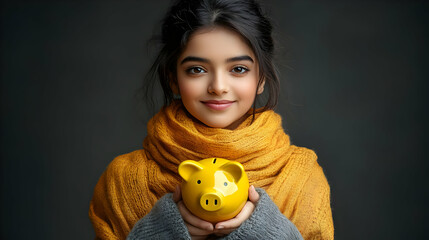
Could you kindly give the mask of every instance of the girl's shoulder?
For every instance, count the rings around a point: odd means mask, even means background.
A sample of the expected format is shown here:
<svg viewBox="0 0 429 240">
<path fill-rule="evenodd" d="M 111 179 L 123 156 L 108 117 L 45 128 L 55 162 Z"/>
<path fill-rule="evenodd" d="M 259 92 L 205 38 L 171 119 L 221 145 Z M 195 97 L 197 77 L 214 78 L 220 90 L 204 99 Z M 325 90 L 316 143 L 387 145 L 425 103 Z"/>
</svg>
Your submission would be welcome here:
<svg viewBox="0 0 429 240">
<path fill-rule="evenodd" d="M 130 169 L 135 169 L 145 165 L 146 158 L 144 149 L 140 149 L 124 154 L 120 155 L 114 158 L 108 165 L 105 171 L 106 177 L 114 178 L 115 179 L 123 177 L 125 175 L 130 172 Z"/>
<path fill-rule="evenodd" d="M 304 147 L 300 147 L 292 145 L 293 148 L 292 153 L 289 159 L 289 164 L 296 172 L 300 172 L 301 175 L 306 176 L 307 181 L 315 181 L 320 183 L 324 182 L 325 187 L 328 187 L 326 177 L 324 173 L 323 169 L 319 163 L 318 157 L 315 151 L 311 149 Z"/>
<path fill-rule="evenodd" d="M 114 158 L 112 162 L 110 163 L 108 167 L 124 167 L 130 165 L 138 164 L 145 160 L 145 151 L 144 149 L 140 149 L 128 153 L 122 154 Z"/>
<path fill-rule="evenodd" d="M 322 189 L 325 193 L 329 193 L 329 185 L 323 169 L 319 163 L 317 153 L 313 150 L 305 147 L 301 147 L 293 146 L 294 148 L 291 158 L 295 163 L 294 165 L 298 167 L 303 175 L 306 175 L 306 179 L 305 183 L 306 187 L 312 191 L 317 188 Z"/>
<path fill-rule="evenodd" d="M 312 165 L 317 164 L 318 157 L 315 151 L 311 149 L 304 147 L 297 146 L 293 145 L 289 146 L 292 148 L 291 158 L 295 160 L 295 161 L 299 161 L 301 165 Z"/>
</svg>

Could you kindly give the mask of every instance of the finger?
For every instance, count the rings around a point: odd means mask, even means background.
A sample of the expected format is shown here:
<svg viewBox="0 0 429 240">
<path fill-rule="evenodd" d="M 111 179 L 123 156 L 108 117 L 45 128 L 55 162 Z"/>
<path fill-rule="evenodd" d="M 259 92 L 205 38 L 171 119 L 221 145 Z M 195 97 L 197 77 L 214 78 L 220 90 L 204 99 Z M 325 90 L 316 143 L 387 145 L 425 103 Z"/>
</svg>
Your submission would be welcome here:
<svg viewBox="0 0 429 240">
<path fill-rule="evenodd" d="M 207 237 L 208 236 L 191 236 L 191 240 L 205 240 Z"/>
<path fill-rule="evenodd" d="M 214 232 L 216 236 L 221 237 L 229 234 L 236 230 L 236 228 L 230 228 L 226 229 L 215 229 Z"/>
<path fill-rule="evenodd" d="M 256 203 L 259 199 L 260 197 L 258 192 L 256 191 L 254 186 L 252 185 L 249 189 L 249 200 L 254 203 Z"/>
<path fill-rule="evenodd" d="M 190 212 L 183 203 L 181 200 L 178 204 L 178 207 L 180 212 L 182 216 L 185 221 L 186 222 L 198 228 L 203 229 L 210 231 L 213 231 L 213 224 L 212 224 L 197 217 Z"/>
<path fill-rule="evenodd" d="M 248 201 L 247 201 L 245 205 L 238 215 L 235 217 L 229 220 L 223 221 L 225 222 L 220 222 L 216 224 L 215 229 L 228 229 L 237 228 L 246 220 L 250 217 L 252 213 L 255 208 L 255 206 L 252 202 Z"/>
<path fill-rule="evenodd" d="M 177 185 L 175 189 L 175 192 L 173 194 L 173 201 L 177 203 L 178 202 L 181 200 L 181 189 L 179 185 Z"/>
<path fill-rule="evenodd" d="M 206 229 L 201 229 L 192 225 L 188 223 L 186 223 L 186 225 L 188 229 L 189 233 L 192 237 L 197 236 L 205 236 L 209 235 L 213 233 L 213 231 L 205 230 Z"/>
</svg>

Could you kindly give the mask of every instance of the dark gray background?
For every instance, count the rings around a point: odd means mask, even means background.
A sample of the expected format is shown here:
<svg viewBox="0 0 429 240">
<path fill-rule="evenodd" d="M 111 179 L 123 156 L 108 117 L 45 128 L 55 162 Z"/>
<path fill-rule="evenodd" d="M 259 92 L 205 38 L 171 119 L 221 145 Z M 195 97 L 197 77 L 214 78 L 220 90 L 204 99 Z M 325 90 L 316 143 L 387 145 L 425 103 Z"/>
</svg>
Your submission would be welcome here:
<svg viewBox="0 0 429 240">
<path fill-rule="evenodd" d="M 284 117 L 284 125 L 294 144 L 314 149 L 330 183 L 332 192 L 332 207 L 337 239 L 419 239 L 428 238 L 429 215 L 427 178 L 428 164 L 428 45 L 428 4 L 423 1 L 291 1 L 271 0 L 265 2 L 276 27 L 279 46 L 278 59 L 282 82 L 282 96 L 277 110 Z M 146 133 L 144 120 L 150 116 L 138 99 L 137 90 L 153 56 L 147 50 L 146 42 L 159 26 L 159 21 L 170 1 L 48 1 L 40 2 L 26 1 L 2 2 L 1 71 L 1 239 L 91 239 L 94 235 L 87 213 L 94 186 L 107 165 L 115 156 L 140 148 Z"/>
</svg>

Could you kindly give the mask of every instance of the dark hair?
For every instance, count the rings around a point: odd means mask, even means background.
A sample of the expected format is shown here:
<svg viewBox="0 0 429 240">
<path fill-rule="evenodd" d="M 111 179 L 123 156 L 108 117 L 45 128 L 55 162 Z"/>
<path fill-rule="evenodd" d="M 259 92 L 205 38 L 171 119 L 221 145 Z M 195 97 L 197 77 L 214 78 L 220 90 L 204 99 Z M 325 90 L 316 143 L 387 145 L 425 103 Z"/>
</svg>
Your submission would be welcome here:
<svg viewBox="0 0 429 240">
<path fill-rule="evenodd" d="M 184 49 L 191 35 L 196 31 L 202 28 L 220 26 L 228 28 L 238 33 L 246 40 L 253 51 L 259 64 L 259 77 L 258 86 L 264 81 L 269 94 L 263 110 L 272 109 L 276 107 L 278 100 L 279 82 L 273 60 L 274 45 L 272 35 L 272 26 L 267 17 L 263 15 L 260 5 L 254 0 L 179 0 L 174 3 L 169 10 L 163 20 L 161 36 L 161 48 L 155 60 L 146 77 L 146 86 L 153 86 L 154 81 L 156 74 L 164 93 L 164 105 L 169 105 L 174 99 L 174 95 L 170 85 L 170 81 L 176 81 L 176 66 L 178 58 Z M 150 95 L 154 91 L 146 87 L 146 96 Z M 256 98 L 253 109 L 253 117 L 255 112 Z"/>
</svg>

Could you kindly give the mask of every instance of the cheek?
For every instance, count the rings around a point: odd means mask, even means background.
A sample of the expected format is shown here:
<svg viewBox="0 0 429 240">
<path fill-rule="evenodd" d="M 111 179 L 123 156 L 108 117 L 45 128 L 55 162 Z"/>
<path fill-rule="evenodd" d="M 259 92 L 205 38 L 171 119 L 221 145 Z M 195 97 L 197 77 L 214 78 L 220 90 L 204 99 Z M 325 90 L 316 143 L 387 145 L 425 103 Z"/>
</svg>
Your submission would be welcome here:
<svg viewBox="0 0 429 240">
<path fill-rule="evenodd" d="M 248 80 L 242 83 L 235 86 L 235 91 L 240 98 L 242 98 L 242 100 L 247 100 L 245 99 L 251 100 L 255 97 L 256 89 L 256 84 L 257 86 L 256 80 L 252 79 L 248 79 Z"/>
<path fill-rule="evenodd" d="M 178 86 L 180 94 L 182 98 L 190 98 L 194 97 L 199 96 L 204 89 L 203 83 L 202 79 L 189 79 L 183 76 L 178 76 Z"/>
<path fill-rule="evenodd" d="M 191 98 L 199 96 L 201 93 L 201 88 L 200 84 L 190 83 L 182 83 L 181 85 L 179 81 L 179 88 L 180 94 L 182 98 Z"/>
</svg>

